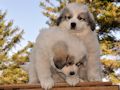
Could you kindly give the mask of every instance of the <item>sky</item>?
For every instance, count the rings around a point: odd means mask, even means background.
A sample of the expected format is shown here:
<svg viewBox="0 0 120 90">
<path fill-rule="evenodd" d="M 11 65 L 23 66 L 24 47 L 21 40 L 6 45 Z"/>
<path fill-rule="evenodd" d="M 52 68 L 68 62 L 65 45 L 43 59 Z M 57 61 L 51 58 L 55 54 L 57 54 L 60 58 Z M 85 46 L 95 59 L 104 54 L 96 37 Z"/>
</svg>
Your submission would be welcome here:
<svg viewBox="0 0 120 90">
<path fill-rule="evenodd" d="M 22 40 L 22 45 L 26 43 L 28 41 L 35 41 L 35 37 L 36 38 L 38 34 L 40 29 L 44 27 L 47 27 L 46 23 L 47 19 L 46 17 L 42 15 L 42 10 L 39 5 L 40 1 L 41 0 L 0 0 L 0 10 L 5 11 L 7 11 L 7 14 L 5 20 L 8 21 L 13 20 L 14 24 L 14 27 L 18 26 L 20 29 L 24 29 L 24 33 L 25 32 L 23 36 L 24 40 Z"/>
</svg>

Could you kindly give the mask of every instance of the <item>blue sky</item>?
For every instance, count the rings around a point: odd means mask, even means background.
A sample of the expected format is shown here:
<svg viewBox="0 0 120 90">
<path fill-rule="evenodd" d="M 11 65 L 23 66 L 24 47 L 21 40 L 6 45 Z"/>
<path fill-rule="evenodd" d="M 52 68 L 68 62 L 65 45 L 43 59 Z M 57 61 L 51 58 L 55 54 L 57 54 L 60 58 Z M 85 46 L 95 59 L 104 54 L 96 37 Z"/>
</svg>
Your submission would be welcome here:
<svg viewBox="0 0 120 90">
<path fill-rule="evenodd" d="M 14 22 L 14 26 L 17 26 L 24 30 L 25 33 L 23 37 L 24 37 L 24 41 L 23 39 L 22 44 L 25 44 L 26 41 L 35 41 L 35 39 L 39 32 L 40 28 L 45 27 L 47 26 L 45 22 L 46 22 L 47 19 L 44 15 L 43 17 L 41 10 L 42 12 L 42 10 L 39 5 L 40 1 L 41 0 L 0 0 L 0 10 L 5 11 L 7 10 L 6 21 L 13 20 Z"/>
</svg>

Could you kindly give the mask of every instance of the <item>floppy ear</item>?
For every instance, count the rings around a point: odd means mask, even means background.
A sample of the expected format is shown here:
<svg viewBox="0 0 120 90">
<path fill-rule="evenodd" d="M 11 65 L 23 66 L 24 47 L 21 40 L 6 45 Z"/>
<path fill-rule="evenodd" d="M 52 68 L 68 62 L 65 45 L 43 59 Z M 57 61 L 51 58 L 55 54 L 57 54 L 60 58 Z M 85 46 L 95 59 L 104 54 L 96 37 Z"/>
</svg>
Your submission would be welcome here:
<svg viewBox="0 0 120 90">
<path fill-rule="evenodd" d="M 53 58 L 54 63 L 56 67 L 56 68 L 61 69 L 65 66 L 65 61 L 60 59 L 61 58 Z"/>
<path fill-rule="evenodd" d="M 88 23 L 90 26 L 92 31 L 94 31 L 96 26 L 95 20 L 93 14 L 90 12 L 88 12 L 87 16 L 88 14 Z"/>
<path fill-rule="evenodd" d="M 61 22 L 62 20 L 62 15 L 61 15 L 57 18 L 56 23 L 56 24 L 58 27 Z"/>
</svg>

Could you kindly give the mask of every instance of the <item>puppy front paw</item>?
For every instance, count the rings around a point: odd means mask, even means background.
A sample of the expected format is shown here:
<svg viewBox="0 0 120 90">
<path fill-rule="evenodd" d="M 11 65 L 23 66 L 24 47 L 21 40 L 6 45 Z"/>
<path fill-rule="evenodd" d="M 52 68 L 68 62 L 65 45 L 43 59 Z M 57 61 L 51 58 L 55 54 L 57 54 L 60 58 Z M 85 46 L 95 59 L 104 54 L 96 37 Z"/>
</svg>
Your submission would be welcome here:
<svg viewBox="0 0 120 90">
<path fill-rule="evenodd" d="M 80 81 L 79 77 L 68 77 L 67 76 L 66 81 L 69 85 L 74 86 L 79 83 L 79 79 Z"/>
<path fill-rule="evenodd" d="M 102 79 L 96 78 L 88 78 L 88 81 L 92 82 L 95 81 L 102 81 Z"/>
<path fill-rule="evenodd" d="M 102 81 L 102 80 L 101 76 L 97 75 L 98 76 L 94 75 L 88 75 L 88 81 Z"/>
<path fill-rule="evenodd" d="M 41 87 L 45 89 L 46 90 L 48 90 L 54 86 L 54 80 L 51 78 L 45 78 L 40 80 Z"/>
</svg>

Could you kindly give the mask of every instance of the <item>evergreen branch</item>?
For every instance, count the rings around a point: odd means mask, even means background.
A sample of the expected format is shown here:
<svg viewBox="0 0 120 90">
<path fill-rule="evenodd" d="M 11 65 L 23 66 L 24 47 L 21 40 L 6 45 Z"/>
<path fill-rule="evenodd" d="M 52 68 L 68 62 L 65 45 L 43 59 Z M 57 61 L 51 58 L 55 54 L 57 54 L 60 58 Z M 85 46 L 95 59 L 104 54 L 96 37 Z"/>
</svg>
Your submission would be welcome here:
<svg viewBox="0 0 120 90">
<path fill-rule="evenodd" d="M 15 61 L 19 64 L 23 64 L 30 59 L 28 58 L 30 57 L 28 57 L 30 53 L 29 48 L 30 50 L 33 46 L 33 43 L 29 42 L 28 43 L 23 49 L 22 49 L 17 52 L 18 53 L 13 54 L 11 58 L 13 58 L 11 59 Z"/>
<path fill-rule="evenodd" d="M 0 22 L 3 21 L 7 13 L 6 12 L 2 12 L 0 9 Z"/>
<path fill-rule="evenodd" d="M 9 43 L 2 49 L 4 50 L 6 54 L 19 42 L 20 42 L 20 38 L 21 39 L 24 32 L 22 30 L 21 32 L 12 38 L 11 41 L 7 42 Z"/>
</svg>

